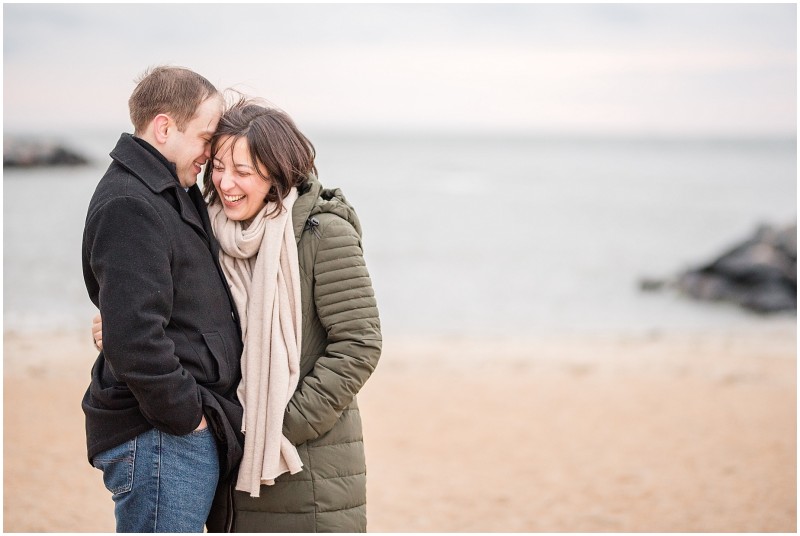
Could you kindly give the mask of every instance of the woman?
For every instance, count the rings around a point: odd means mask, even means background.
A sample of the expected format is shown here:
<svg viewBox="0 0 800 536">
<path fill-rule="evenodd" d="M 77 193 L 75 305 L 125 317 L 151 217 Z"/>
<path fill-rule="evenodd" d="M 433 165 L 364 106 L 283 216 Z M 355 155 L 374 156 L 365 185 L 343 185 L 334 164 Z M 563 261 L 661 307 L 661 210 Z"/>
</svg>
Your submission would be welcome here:
<svg viewBox="0 0 800 536">
<path fill-rule="evenodd" d="M 216 499 L 207 526 L 210 531 L 259 532 L 366 532 L 366 473 L 361 426 L 356 396 L 376 366 L 381 350 L 380 322 L 369 275 L 362 255 L 360 221 L 340 191 L 323 189 L 316 177 L 313 146 L 285 113 L 242 99 L 224 113 L 211 144 L 212 164 L 205 170 L 204 191 L 213 228 L 221 247 L 220 258 L 240 315 L 245 349 L 242 359 L 242 380 L 238 393 L 244 408 L 245 453 L 234 485 Z"/>
</svg>

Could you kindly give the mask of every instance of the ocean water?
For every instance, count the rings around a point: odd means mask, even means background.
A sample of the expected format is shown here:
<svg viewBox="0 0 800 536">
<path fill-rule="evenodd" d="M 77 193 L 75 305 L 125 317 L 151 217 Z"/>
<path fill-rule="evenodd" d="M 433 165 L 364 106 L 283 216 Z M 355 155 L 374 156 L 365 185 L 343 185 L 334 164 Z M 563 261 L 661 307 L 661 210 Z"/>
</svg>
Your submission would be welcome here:
<svg viewBox="0 0 800 536">
<path fill-rule="evenodd" d="M 787 320 L 759 317 L 732 306 L 695 302 L 669 292 L 642 293 L 637 286 L 641 277 L 667 277 L 704 262 L 751 235 L 758 224 L 786 225 L 797 220 L 796 140 L 724 140 L 580 139 L 510 136 L 309 133 L 317 148 L 320 179 L 326 187 L 341 187 L 361 217 L 366 260 L 372 276 L 385 334 L 395 337 L 519 337 L 546 334 L 573 335 L 607 333 L 630 335 L 680 331 L 735 330 Z M 86 294 L 81 273 L 81 237 L 86 208 L 95 186 L 110 160 L 108 154 L 119 133 L 95 133 L 71 136 L 69 144 L 94 158 L 91 167 L 3 171 L 4 227 L 4 330 L 26 331 L 87 328 L 95 311 Z"/>
</svg>

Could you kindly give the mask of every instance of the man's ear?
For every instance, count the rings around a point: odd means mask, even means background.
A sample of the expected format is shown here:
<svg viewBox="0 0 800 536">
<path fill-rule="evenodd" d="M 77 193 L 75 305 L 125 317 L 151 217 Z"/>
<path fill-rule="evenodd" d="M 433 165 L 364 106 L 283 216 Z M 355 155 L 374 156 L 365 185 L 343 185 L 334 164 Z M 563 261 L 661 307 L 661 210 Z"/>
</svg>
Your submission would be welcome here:
<svg viewBox="0 0 800 536">
<path fill-rule="evenodd" d="M 171 118 L 165 114 L 158 114 L 153 120 L 152 126 L 154 139 L 159 143 L 162 144 L 166 142 L 171 128 L 173 127 Z"/>
</svg>

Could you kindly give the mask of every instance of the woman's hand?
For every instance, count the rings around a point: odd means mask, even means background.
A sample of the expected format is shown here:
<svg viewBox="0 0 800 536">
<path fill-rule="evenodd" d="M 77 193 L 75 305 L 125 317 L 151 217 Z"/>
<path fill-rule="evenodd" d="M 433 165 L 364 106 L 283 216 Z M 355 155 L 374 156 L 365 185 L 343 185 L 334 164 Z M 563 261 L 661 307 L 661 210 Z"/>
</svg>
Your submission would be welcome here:
<svg viewBox="0 0 800 536">
<path fill-rule="evenodd" d="M 94 345 L 98 350 L 102 350 L 102 322 L 100 314 L 99 314 L 94 317 L 92 324 L 92 334 Z"/>
</svg>

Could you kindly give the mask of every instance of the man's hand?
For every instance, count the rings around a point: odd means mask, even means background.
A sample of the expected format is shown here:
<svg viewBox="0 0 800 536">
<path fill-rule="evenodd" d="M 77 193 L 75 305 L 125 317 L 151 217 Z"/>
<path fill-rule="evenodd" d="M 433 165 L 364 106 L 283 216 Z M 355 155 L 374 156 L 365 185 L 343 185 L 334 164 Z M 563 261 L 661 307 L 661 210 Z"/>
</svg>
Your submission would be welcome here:
<svg viewBox="0 0 800 536">
<path fill-rule="evenodd" d="M 92 336 L 95 347 L 99 350 L 102 350 L 102 319 L 100 313 L 93 318 L 92 325 Z M 207 422 L 204 414 L 199 425 L 194 431 L 204 430 L 207 426 Z"/>
<path fill-rule="evenodd" d="M 92 334 L 94 345 L 98 350 L 102 350 L 102 323 L 100 313 L 94 317 L 92 324 Z"/>
<path fill-rule="evenodd" d="M 201 419 L 201 421 L 199 425 L 195 430 L 196 431 L 202 430 L 206 428 L 207 426 L 207 422 L 205 416 L 203 415 Z"/>
</svg>

